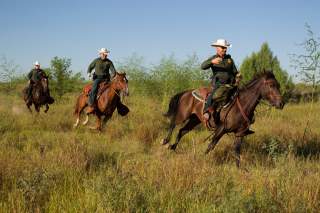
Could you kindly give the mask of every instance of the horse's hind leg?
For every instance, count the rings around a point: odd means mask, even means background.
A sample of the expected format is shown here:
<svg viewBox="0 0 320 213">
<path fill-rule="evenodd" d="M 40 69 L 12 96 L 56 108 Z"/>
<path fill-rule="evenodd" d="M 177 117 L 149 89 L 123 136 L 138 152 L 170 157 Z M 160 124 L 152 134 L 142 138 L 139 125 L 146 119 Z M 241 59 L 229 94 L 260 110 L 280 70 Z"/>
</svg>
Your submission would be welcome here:
<svg viewBox="0 0 320 213">
<path fill-rule="evenodd" d="M 82 94 L 78 97 L 75 108 L 75 112 L 74 113 L 76 117 L 76 121 L 74 125 L 73 125 L 75 129 L 79 124 L 80 120 L 80 116 L 82 112 L 87 105 L 87 99 L 85 95 Z M 83 125 L 86 125 L 87 124 L 89 119 L 88 114 L 86 118 L 86 119 L 83 123 Z"/>
<path fill-rule="evenodd" d="M 197 118 L 198 117 L 194 114 L 192 114 L 190 118 L 184 127 L 180 129 L 176 139 L 176 142 L 172 145 L 171 145 L 168 147 L 172 150 L 175 150 L 182 137 L 190 131 L 199 124 L 202 122 Z"/>
<path fill-rule="evenodd" d="M 176 125 L 174 120 L 172 120 L 170 124 L 169 131 L 167 137 L 163 139 L 161 144 L 164 145 L 165 145 L 170 142 L 171 137 L 174 129 Z"/>
<path fill-rule="evenodd" d="M 243 139 L 243 137 L 236 137 L 235 141 L 235 145 L 236 161 L 236 165 L 239 169 L 240 165 L 240 157 L 241 147 Z"/>
</svg>

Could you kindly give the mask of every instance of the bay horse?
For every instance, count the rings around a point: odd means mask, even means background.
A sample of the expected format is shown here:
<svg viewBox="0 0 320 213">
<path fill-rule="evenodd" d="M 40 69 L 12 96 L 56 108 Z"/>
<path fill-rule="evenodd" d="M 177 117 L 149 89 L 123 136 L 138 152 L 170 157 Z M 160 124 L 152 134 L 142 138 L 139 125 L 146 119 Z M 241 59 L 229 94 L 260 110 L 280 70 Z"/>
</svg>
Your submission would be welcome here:
<svg viewBox="0 0 320 213">
<path fill-rule="evenodd" d="M 49 109 L 49 104 L 50 104 L 54 103 L 54 99 L 50 96 L 49 90 L 49 86 L 48 79 L 46 76 L 42 76 L 40 80 L 40 81 L 34 83 L 32 87 L 32 91 L 31 100 L 32 101 L 28 100 L 28 87 L 25 87 L 23 90 L 23 97 L 26 105 L 30 112 L 32 112 L 31 108 L 32 104 L 33 104 L 36 111 L 39 112 L 41 106 L 45 105 L 46 108 L 45 108 L 44 112 L 47 113 Z"/>
<path fill-rule="evenodd" d="M 102 127 L 102 116 L 105 116 L 103 120 L 106 123 L 111 117 L 116 108 L 117 108 L 119 114 L 123 116 L 127 114 L 129 110 L 126 106 L 121 103 L 121 99 L 120 94 L 129 95 L 128 88 L 128 81 L 126 77 L 126 73 L 119 73 L 117 72 L 114 77 L 110 83 L 106 83 L 104 82 L 99 85 L 99 92 L 98 90 L 96 105 L 94 113 L 96 117 L 96 125 L 95 129 L 101 131 Z M 76 121 L 74 125 L 75 129 L 79 124 L 80 120 L 80 116 L 82 112 L 88 105 L 87 103 L 88 99 L 89 91 L 91 88 L 92 84 L 86 86 L 81 94 L 77 97 L 74 113 L 76 117 Z M 83 123 L 83 125 L 87 125 L 89 118 L 89 114 L 86 114 L 86 119 Z"/>
<path fill-rule="evenodd" d="M 271 105 L 279 109 L 284 108 L 284 103 L 280 91 L 280 86 L 272 71 L 263 71 L 253 77 L 253 79 L 241 88 L 239 88 L 236 95 L 231 103 L 220 111 L 220 118 L 214 129 L 213 137 L 205 153 L 208 153 L 215 148 L 216 145 L 224 134 L 229 133 L 234 133 L 235 139 L 236 165 L 240 167 L 240 151 L 243 137 L 254 132 L 248 129 L 253 122 L 254 112 L 256 107 L 262 99 L 266 100 Z M 170 149 L 175 150 L 181 138 L 199 124 L 202 123 L 207 126 L 206 122 L 203 118 L 203 108 L 204 102 L 193 96 L 193 90 L 189 90 L 177 94 L 171 98 L 168 110 L 165 115 L 171 119 L 168 135 L 162 142 L 163 145 L 168 144 L 170 140 L 173 131 L 176 125 L 186 123 L 179 131 L 174 144 L 168 146 Z M 205 98 L 209 91 L 209 88 L 200 88 L 199 91 Z"/>
</svg>

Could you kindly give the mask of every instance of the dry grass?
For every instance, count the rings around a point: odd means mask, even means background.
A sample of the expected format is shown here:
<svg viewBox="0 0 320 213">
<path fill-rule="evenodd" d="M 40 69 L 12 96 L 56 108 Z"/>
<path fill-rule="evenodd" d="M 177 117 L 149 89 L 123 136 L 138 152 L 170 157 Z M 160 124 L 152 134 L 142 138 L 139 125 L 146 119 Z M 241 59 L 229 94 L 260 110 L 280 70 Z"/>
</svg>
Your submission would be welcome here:
<svg viewBox="0 0 320 213">
<path fill-rule="evenodd" d="M 204 155 L 207 144 L 201 142 L 209 133 L 201 127 L 185 136 L 174 153 L 161 146 L 160 142 L 166 132 L 167 121 L 162 115 L 165 101 L 132 95 L 126 101 L 131 110 L 127 117 L 114 116 L 101 133 L 93 132 L 86 127 L 72 128 L 73 121 L 72 110 L 76 94 L 71 94 L 66 98 L 58 102 L 51 107 L 48 114 L 30 115 L 19 97 L 1 95 L 0 112 L 0 212 L 7 212 L 147 212 L 320 212 L 320 142 L 320 121 L 316 116 L 320 106 L 315 106 L 310 112 L 310 105 L 287 105 L 283 111 L 271 110 L 266 112 L 264 107 L 259 108 L 253 128 L 257 133 L 245 139 L 241 159 L 243 168 L 238 170 L 235 166 L 232 136 L 225 136 L 210 155 Z M 303 135 L 309 113 L 310 123 L 305 139 Z"/>
</svg>

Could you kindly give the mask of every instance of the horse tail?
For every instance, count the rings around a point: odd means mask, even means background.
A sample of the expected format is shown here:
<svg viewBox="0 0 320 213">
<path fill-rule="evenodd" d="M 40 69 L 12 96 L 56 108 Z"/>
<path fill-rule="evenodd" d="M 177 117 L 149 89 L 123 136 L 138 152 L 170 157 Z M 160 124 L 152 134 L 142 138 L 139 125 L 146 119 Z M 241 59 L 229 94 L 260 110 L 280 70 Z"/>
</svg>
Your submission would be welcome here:
<svg viewBox="0 0 320 213">
<path fill-rule="evenodd" d="M 183 94 L 184 94 L 188 91 L 184 91 L 182 92 L 181 92 L 175 95 L 171 98 L 167 112 L 163 115 L 166 117 L 172 117 L 176 115 L 177 113 L 180 101 L 181 98 Z"/>
</svg>

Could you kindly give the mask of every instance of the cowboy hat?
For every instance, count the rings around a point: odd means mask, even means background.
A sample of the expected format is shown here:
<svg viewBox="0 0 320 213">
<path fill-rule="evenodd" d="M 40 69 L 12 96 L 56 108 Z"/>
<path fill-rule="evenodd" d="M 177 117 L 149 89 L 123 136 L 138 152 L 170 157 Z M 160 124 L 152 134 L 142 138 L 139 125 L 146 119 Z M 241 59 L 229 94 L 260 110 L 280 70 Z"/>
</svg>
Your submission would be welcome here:
<svg viewBox="0 0 320 213">
<path fill-rule="evenodd" d="M 217 47 L 218 46 L 228 48 L 226 47 L 231 47 L 231 44 L 224 39 L 218 39 L 217 41 L 211 44 L 211 46 Z"/>
<path fill-rule="evenodd" d="M 110 52 L 110 50 L 109 52 L 106 48 L 102 48 L 99 50 L 99 54 L 106 54 Z"/>
</svg>

